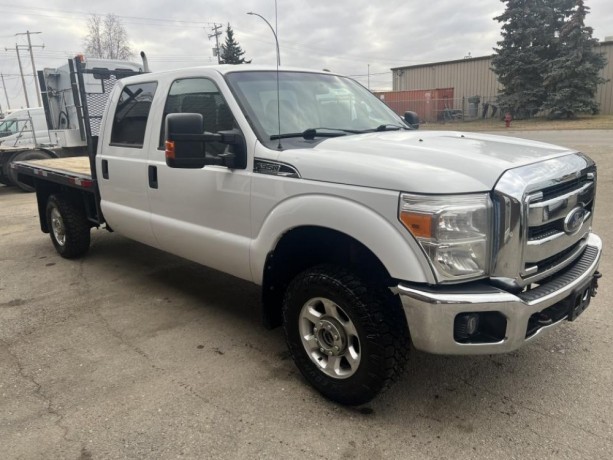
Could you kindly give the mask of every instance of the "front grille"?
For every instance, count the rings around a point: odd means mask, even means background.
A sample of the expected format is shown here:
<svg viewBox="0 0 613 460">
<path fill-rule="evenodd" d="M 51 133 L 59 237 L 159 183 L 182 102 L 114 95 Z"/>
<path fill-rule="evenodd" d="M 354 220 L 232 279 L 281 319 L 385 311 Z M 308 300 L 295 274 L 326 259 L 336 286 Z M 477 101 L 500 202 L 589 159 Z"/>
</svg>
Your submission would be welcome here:
<svg viewBox="0 0 613 460">
<path fill-rule="evenodd" d="M 579 188 L 583 185 L 590 181 L 585 173 L 582 177 L 559 184 L 547 187 L 541 191 L 544 201 L 561 196 L 571 191 Z"/>
<path fill-rule="evenodd" d="M 594 175 L 584 172 L 580 176 L 569 181 L 544 188 L 531 193 L 524 199 L 526 222 L 525 245 L 523 249 L 523 259 L 522 276 L 533 281 L 555 271 L 557 267 L 562 268 L 579 256 L 579 250 L 590 230 L 595 189 Z M 578 229 L 570 231 L 566 227 L 574 212 L 579 214 L 582 221 Z"/>
<path fill-rule="evenodd" d="M 560 252 L 540 261 L 536 265 L 538 272 L 542 272 L 554 268 L 567 260 L 574 255 L 577 256 L 579 255 L 574 253 L 581 247 L 583 242 L 580 241 L 566 249 Z"/>
<path fill-rule="evenodd" d="M 536 227 L 529 227 L 528 232 L 528 240 L 535 240 L 544 239 L 551 236 L 563 231 L 563 221 L 555 221 L 544 225 Z"/>
<path fill-rule="evenodd" d="M 571 153 L 509 170 L 501 176 L 494 190 L 494 209 L 496 232 L 494 236 L 491 278 L 493 282 L 510 289 L 520 289 L 549 277 L 569 266 L 581 255 L 590 232 L 593 216 L 596 187 L 596 167 L 592 160 L 579 153 Z"/>
</svg>

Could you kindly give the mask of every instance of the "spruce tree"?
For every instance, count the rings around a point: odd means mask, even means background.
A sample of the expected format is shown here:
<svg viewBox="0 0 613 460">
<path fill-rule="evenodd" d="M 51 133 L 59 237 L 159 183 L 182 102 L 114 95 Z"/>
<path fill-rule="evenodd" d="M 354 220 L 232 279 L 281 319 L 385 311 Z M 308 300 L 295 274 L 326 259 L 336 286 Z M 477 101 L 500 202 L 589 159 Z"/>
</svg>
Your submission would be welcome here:
<svg viewBox="0 0 613 460">
<path fill-rule="evenodd" d="M 599 74 L 606 64 L 606 60 L 603 55 L 595 51 L 598 40 L 592 37 L 593 29 L 585 25 L 585 18 L 589 11 L 583 0 L 572 0 L 567 2 L 567 9 L 563 12 L 564 20 L 560 28 L 556 43 L 557 56 L 548 62 L 544 74 L 543 81 L 547 96 L 542 108 L 547 111 L 551 117 L 559 117 L 574 118 L 577 113 L 587 113 L 596 114 L 598 110 L 598 105 L 594 98 L 598 84 L 606 82 Z"/>
<path fill-rule="evenodd" d="M 226 32 L 225 44 L 221 45 L 220 63 L 225 64 L 236 64 L 251 63 L 251 60 L 247 61 L 243 58 L 244 52 L 234 37 L 234 33 L 229 23 Z"/>
<path fill-rule="evenodd" d="M 497 74 L 499 82 L 503 85 L 497 99 L 503 113 L 507 111 L 511 112 L 514 118 L 523 118 L 535 115 L 546 99 L 546 93 L 543 83 L 544 64 L 552 59 L 554 51 L 555 31 L 557 23 L 555 4 L 557 0 L 500 0 L 507 5 L 505 12 L 494 19 L 502 24 L 502 40 L 497 43 L 496 54 L 492 60 L 492 70 Z"/>
</svg>

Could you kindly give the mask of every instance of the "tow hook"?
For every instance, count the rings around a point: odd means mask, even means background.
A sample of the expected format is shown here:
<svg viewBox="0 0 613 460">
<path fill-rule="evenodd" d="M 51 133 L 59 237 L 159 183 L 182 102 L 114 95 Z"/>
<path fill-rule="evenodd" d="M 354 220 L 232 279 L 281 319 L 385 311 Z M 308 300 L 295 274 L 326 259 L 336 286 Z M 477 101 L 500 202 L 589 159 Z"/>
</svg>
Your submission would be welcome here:
<svg viewBox="0 0 613 460">
<path fill-rule="evenodd" d="M 602 276 L 601 272 L 596 271 L 593 276 L 593 280 L 590 292 L 591 297 L 595 297 L 597 294 L 598 285 L 598 281 Z"/>
</svg>

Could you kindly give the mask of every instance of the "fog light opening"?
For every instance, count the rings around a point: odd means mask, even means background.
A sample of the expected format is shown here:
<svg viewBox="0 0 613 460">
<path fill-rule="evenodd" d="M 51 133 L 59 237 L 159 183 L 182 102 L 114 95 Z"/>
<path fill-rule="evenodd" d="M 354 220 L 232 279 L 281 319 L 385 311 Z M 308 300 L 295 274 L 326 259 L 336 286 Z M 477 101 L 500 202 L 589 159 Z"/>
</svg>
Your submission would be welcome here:
<svg viewBox="0 0 613 460">
<path fill-rule="evenodd" d="M 454 321 L 454 340 L 459 343 L 494 343 L 499 342 L 505 339 L 507 323 L 506 317 L 501 312 L 465 312 L 457 315 Z"/>
<path fill-rule="evenodd" d="M 465 313 L 457 316 L 455 322 L 455 329 L 454 333 L 457 340 L 464 340 L 469 338 L 477 333 L 479 324 L 479 315 L 476 313 Z"/>
</svg>

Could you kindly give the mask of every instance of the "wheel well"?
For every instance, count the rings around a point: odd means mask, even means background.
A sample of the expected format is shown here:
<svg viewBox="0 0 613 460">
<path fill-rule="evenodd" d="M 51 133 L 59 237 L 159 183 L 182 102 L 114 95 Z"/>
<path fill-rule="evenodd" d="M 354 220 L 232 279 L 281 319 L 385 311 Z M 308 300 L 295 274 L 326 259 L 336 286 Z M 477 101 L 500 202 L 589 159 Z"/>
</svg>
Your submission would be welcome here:
<svg viewBox="0 0 613 460">
<path fill-rule="evenodd" d="M 287 287 L 295 276 L 310 267 L 326 263 L 342 266 L 350 269 L 366 282 L 373 283 L 387 283 L 391 278 L 385 267 L 372 251 L 363 244 L 350 236 L 338 231 L 318 226 L 297 227 L 285 233 L 274 249 L 267 256 L 264 272 L 262 290 L 263 312 L 263 323 L 270 328 L 280 326 L 282 322 L 282 302 Z"/>
<path fill-rule="evenodd" d="M 47 224 L 46 213 L 47 203 L 50 196 L 60 194 L 78 206 L 82 206 L 84 214 L 94 227 L 98 225 L 98 220 L 95 203 L 95 197 L 94 193 L 90 193 L 64 186 L 65 185 L 56 184 L 44 181 L 36 181 L 36 188 L 35 186 L 41 229 L 44 233 L 49 233 L 49 229 Z"/>
</svg>

